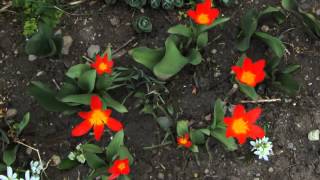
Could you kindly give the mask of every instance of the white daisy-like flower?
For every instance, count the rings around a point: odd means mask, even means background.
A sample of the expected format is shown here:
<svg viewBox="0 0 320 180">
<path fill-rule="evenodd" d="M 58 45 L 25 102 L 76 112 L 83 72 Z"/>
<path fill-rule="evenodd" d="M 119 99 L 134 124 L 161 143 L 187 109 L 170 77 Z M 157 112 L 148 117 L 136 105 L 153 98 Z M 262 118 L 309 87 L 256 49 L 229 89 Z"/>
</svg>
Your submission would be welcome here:
<svg viewBox="0 0 320 180">
<path fill-rule="evenodd" d="M 76 156 L 77 155 L 73 152 L 71 152 L 68 154 L 68 158 L 71 160 L 75 160 Z"/>
<path fill-rule="evenodd" d="M 76 158 L 80 163 L 84 164 L 86 160 L 83 154 L 79 154 L 81 155 L 76 156 Z"/>
<path fill-rule="evenodd" d="M 7 168 L 7 176 L 3 175 L 0 175 L 0 180 L 22 180 L 24 179 L 19 179 L 17 173 L 14 173 L 12 168 L 9 166 Z"/>
<path fill-rule="evenodd" d="M 273 148 L 272 142 L 268 140 L 270 139 L 267 137 L 263 137 L 262 139 L 258 139 L 255 141 L 250 141 L 250 143 L 253 147 L 251 151 L 254 151 L 254 154 L 258 156 L 260 160 L 261 159 L 262 159 L 268 162 L 270 154 L 271 155 L 273 155 L 272 146 Z"/>
</svg>

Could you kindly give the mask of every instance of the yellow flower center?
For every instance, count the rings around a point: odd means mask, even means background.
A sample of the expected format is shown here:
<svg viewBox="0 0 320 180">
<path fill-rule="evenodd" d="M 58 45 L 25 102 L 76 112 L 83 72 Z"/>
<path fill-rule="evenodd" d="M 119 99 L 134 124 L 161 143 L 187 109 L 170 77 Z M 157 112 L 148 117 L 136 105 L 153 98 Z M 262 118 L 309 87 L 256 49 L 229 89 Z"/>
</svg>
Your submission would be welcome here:
<svg viewBox="0 0 320 180">
<path fill-rule="evenodd" d="M 121 163 L 118 165 L 118 169 L 121 171 L 125 169 L 126 168 L 126 164 L 125 163 Z"/>
<path fill-rule="evenodd" d="M 93 110 L 93 111 L 89 120 L 92 125 L 102 125 L 107 123 L 109 117 L 105 115 L 105 113 L 103 111 L 99 110 Z"/>
<path fill-rule="evenodd" d="M 198 18 L 197 19 L 200 24 L 208 24 L 209 20 L 210 22 L 209 15 L 207 14 L 201 13 L 203 14 L 198 15 Z"/>
<path fill-rule="evenodd" d="M 245 83 L 250 85 L 254 84 L 256 75 L 249 71 L 246 71 L 242 73 L 240 81 L 241 81 Z"/>
<path fill-rule="evenodd" d="M 237 134 L 246 134 L 249 129 L 248 124 L 243 118 L 241 118 L 234 120 L 234 122 L 232 124 L 232 130 Z"/>
<path fill-rule="evenodd" d="M 181 138 L 180 140 L 180 144 L 184 145 L 188 143 L 188 140 L 185 138 Z"/>
<path fill-rule="evenodd" d="M 107 69 L 107 67 L 108 67 L 106 63 L 100 63 L 98 68 L 103 71 Z"/>
</svg>

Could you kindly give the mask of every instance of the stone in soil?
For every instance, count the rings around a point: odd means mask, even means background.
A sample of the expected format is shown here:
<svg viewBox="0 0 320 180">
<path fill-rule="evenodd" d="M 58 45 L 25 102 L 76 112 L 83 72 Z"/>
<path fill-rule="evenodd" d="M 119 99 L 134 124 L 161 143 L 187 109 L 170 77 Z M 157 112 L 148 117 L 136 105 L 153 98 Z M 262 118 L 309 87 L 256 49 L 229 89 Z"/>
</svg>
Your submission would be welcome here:
<svg viewBox="0 0 320 180">
<path fill-rule="evenodd" d="M 98 54 L 100 51 L 100 46 L 98 45 L 90 45 L 90 46 L 87 51 L 88 57 L 92 59 L 94 59 L 96 54 Z"/>
<path fill-rule="evenodd" d="M 64 36 L 63 39 L 63 43 L 62 54 L 67 55 L 69 54 L 69 51 L 72 44 L 73 40 L 71 36 Z"/>
</svg>

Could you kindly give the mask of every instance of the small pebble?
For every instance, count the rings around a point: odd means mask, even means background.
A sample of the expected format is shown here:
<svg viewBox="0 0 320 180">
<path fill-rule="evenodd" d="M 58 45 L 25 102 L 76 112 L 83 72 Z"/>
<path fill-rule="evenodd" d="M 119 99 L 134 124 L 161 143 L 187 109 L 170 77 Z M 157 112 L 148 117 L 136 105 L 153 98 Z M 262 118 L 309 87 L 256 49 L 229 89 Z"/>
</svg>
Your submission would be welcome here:
<svg viewBox="0 0 320 180">
<path fill-rule="evenodd" d="M 217 50 L 216 49 L 212 49 L 211 52 L 212 54 L 216 54 L 217 52 Z"/>
<path fill-rule="evenodd" d="M 94 59 L 96 54 L 98 54 L 100 51 L 100 46 L 98 45 L 89 45 L 91 46 L 87 49 L 87 53 L 89 57 L 90 58 Z"/>
<path fill-rule="evenodd" d="M 319 129 L 315 129 L 317 130 L 313 130 L 308 133 L 308 137 L 309 141 L 319 141 L 319 137 L 320 131 Z"/>
<path fill-rule="evenodd" d="M 160 174 L 159 172 L 157 177 L 159 178 L 157 179 L 161 179 L 161 180 L 165 178 L 164 174 L 160 172 Z"/>
<path fill-rule="evenodd" d="M 265 25 L 262 25 L 261 30 L 264 32 L 268 32 L 270 30 L 269 26 Z"/>
<path fill-rule="evenodd" d="M 52 162 L 53 166 L 56 166 L 60 164 L 61 163 L 61 159 L 60 156 L 56 155 L 54 155 L 51 157 L 53 164 Z"/>
<path fill-rule="evenodd" d="M 29 55 L 28 58 L 28 60 L 32 62 L 33 61 L 37 59 L 37 56 L 33 55 Z"/>
<path fill-rule="evenodd" d="M 268 170 L 268 172 L 272 173 L 273 171 L 274 173 L 274 170 L 271 166 Z"/>
</svg>

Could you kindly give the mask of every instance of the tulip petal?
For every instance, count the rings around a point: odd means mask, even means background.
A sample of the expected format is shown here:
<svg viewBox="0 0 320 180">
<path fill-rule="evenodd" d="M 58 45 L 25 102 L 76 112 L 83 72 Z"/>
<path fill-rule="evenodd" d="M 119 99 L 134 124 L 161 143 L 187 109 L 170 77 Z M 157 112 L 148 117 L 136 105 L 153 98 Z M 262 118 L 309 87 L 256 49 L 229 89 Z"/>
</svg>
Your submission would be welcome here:
<svg viewBox="0 0 320 180">
<path fill-rule="evenodd" d="M 103 105 L 101 99 L 100 101 L 100 97 L 96 95 L 93 95 L 91 98 L 91 109 L 94 109 L 92 110 L 97 109 L 101 109 Z"/>
<path fill-rule="evenodd" d="M 262 109 L 260 108 L 257 108 L 253 109 L 248 112 L 247 112 L 246 116 L 246 120 L 250 122 L 251 123 L 255 123 L 257 119 L 258 119 L 262 112 Z"/>
<path fill-rule="evenodd" d="M 94 135 L 96 140 L 99 141 L 100 141 L 101 138 L 104 132 L 104 125 L 97 125 L 95 126 L 94 127 Z"/>
<path fill-rule="evenodd" d="M 76 136 L 81 136 L 89 132 L 89 131 L 92 127 L 92 126 L 89 121 L 85 120 L 83 121 L 72 129 L 72 136 L 78 137 Z"/>
<path fill-rule="evenodd" d="M 78 112 L 78 115 L 83 119 L 88 119 L 89 118 L 90 112 Z"/>
<path fill-rule="evenodd" d="M 106 126 L 107 124 L 108 128 L 112 129 L 111 130 L 116 132 L 122 130 L 123 128 L 123 126 L 121 122 L 111 117 L 108 119 Z"/>
<path fill-rule="evenodd" d="M 120 175 L 121 174 L 116 174 L 115 173 L 111 174 L 108 178 L 108 180 L 113 180 L 117 179 Z"/>
<path fill-rule="evenodd" d="M 238 118 L 244 117 L 243 116 L 246 112 L 245 113 L 245 109 L 243 105 L 236 105 L 236 108 L 235 106 L 233 114 L 235 119 Z"/>
<path fill-rule="evenodd" d="M 260 138 L 262 138 L 266 135 L 265 134 L 264 130 L 260 127 L 256 125 L 251 125 L 249 135 L 251 138 L 255 140 L 255 139 Z"/>
<path fill-rule="evenodd" d="M 253 65 L 252 62 L 252 60 L 250 58 L 246 57 L 243 62 L 242 68 L 244 69 L 242 70 L 251 70 Z"/>
</svg>

